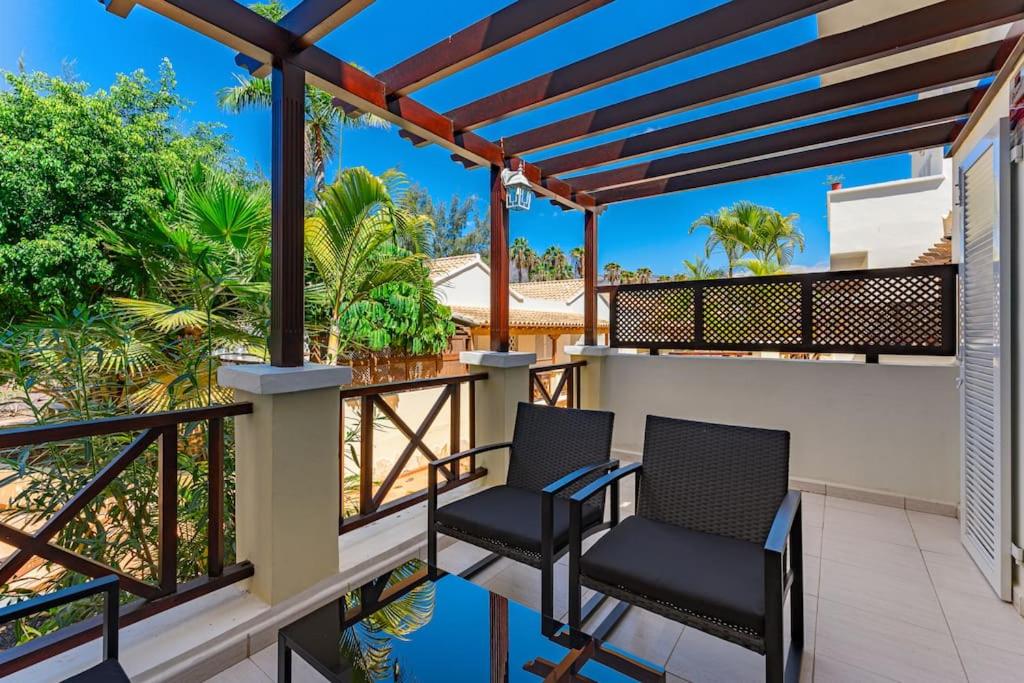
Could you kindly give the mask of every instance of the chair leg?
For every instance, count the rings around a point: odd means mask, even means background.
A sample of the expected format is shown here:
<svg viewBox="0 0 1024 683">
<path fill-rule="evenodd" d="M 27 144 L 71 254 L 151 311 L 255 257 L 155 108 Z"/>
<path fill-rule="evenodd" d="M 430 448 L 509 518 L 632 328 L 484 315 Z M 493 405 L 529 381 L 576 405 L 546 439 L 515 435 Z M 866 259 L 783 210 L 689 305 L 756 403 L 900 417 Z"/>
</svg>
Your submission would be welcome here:
<svg viewBox="0 0 1024 683">
<path fill-rule="evenodd" d="M 554 570 L 553 565 L 549 560 L 543 564 L 541 571 L 542 593 L 541 608 L 541 614 L 545 617 L 550 618 L 554 618 Z"/>
<path fill-rule="evenodd" d="M 767 554 L 765 568 L 765 659 L 766 675 L 765 679 L 767 683 L 783 683 L 785 676 L 785 659 L 783 613 L 784 605 L 783 582 L 783 561 L 780 555 Z"/>
<path fill-rule="evenodd" d="M 279 683 L 291 683 L 292 679 L 291 652 L 284 639 L 279 634 L 278 643 L 278 672 L 277 679 Z"/>
<path fill-rule="evenodd" d="M 793 573 L 793 580 L 790 592 L 791 626 L 791 639 L 794 646 L 801 649 L 805 641 L 804 610 L 804 600 L 803 596 L 804 586 L 802 528 L 802 509 L 798 507 L 790 537 L 790 566 Z"/>
</svg>

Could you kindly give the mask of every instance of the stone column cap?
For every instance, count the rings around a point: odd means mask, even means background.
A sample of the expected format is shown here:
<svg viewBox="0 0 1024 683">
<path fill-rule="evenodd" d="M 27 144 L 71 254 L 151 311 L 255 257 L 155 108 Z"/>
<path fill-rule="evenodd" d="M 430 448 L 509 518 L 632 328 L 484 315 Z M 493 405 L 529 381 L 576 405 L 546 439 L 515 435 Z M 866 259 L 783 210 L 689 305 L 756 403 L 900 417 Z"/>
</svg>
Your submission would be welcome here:
<svg viewBox="0 0 1024 683">
<path fill-rule="evenodd" d="M 255 365 L 223 365 L 218 370 L 218 382 L 222 386 L 258 395 L 268 395 L 292 393 L 344 386 L 351 383 L 353 374 L 350 366 L 329 366 L 308 363 L 301 367 L 277 367 L 265 364 Z"/>
<path fill-rule="evenodd" d="M 597 357 L 601 357 L 619 354 L 619 349 L 613 347 L 603 346 L 571 345 L 565 347 L 565 352 L 572 356 Z"/>
<path fill-rule="evenodd" d="M 499 368 L 511 368 L 528 366 L 536 363 L 537 357 L 535 353 L 521 352 L 464 351 L 460 353 L 460 362 L 469 365 Z"/>
</svg>

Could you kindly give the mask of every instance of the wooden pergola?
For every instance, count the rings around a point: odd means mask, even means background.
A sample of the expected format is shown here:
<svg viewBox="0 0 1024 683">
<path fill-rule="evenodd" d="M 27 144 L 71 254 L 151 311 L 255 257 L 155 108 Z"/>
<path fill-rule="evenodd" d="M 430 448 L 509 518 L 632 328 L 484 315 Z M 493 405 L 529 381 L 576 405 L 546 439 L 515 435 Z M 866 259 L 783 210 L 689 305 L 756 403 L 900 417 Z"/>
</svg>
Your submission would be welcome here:
<svg viewBox="0 0 1024 683">
<path fill-rule="evenodd" d="M 856 0 L 735 0 L 440 114 L 414 99 L 414 92 L 611 2 L 607 0 L 518 0 L 372 77 L 319 47 L 316 42 L 370 5 L 375 0 L 303 0 L 276 25 L 233 0 L 100 0 L 110 12 L 125 17 L 139 4 L 240 51 L 236 61 L 255 75 L 272 77 L 272 141 L 273 248 L 271 355 L 273 365 L 291 367 L 303 364 L 303 312 L 304 86 L 307 82 L 332 94 L 348 113 L 371 113 L 393 123 L 415 145 L 440 145 L 466 167 L 491 169 L 491 349 L 509 350 L 509 302 L 508 216 L 500 173 L 508 167 L 522 168 L 535 192 L 565 209 L 583 212 L 585 259 L 585 344 L 597 343 L 597 234 L 599 213 L 606 205 L 753 178 L 944 146 L 962 136 L 971 113 L 985 100 L 990 88 L 982 85 L 694 151 L 676 151 L 697 144 L 990 78 L 1023 53 L 1024 0 L 948 0 L 794 47 L 775 54 L 492 141 L 474 132 L 481 127 Z M 1006 24 L 1013 24 L 1005 39 L 792 95 L 565 153 L 557 153 L 560 146 L 749 94 Z M 591 169 L 657 154 L 664 156 L 608 170 Z M 523 157 L 549 149 L 552 155 L 531 162 Z"/>
</svg>

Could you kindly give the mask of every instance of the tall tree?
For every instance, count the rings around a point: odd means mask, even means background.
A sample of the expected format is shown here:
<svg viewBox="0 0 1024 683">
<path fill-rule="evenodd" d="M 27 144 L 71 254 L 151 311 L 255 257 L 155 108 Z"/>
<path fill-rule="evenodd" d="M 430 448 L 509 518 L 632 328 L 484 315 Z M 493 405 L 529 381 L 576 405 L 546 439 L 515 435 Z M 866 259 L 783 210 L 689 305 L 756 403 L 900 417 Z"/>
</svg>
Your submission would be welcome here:
<svg viewBox="0 0 1024 683">
<path fill-rule="evenodd" d="M 580 278 L 584 277 L 585 269 L 585 250 L 583 246 L 578 246 L 571 249 L 570 256 L 572 260 L 574 274 L 576 278 Z"/>
<path fill-rule="evenodd" d="M 130 273 L 108 260 L 94 227 L 101 222 L 114 230 L 133 232 L 149 220 L 148 212 L 167 210 L 159 171 L 182 175 L 198 161 L 210 166 L 228 165 L 227 140 L 210 124 L 187 125 L 180 117 L 190 104 L 178 94 L 175 73 L 169 61 L 164 61 L 155 80 L 141 70 L 117 77 L 109 89 L 91 91 L 88 83 L 40 73 L 0 73 L 6 87 L 0 87 L 0 327 L 38 313 L 65 312 L 99 301 L 105 292 L 131 293 Z"/>
<path fill-rule="evenodd" d="M 551 280 L 558 280 L 569 279 L 571 272 L 568 258 L 564 250 L 560 247 L 556 245 L 551 245 L 546 249 L 541 258 L 544 268 L 544 279 Z"/>
<path fill-rule="evenodd" d="M 340 155 L 342 149 L 344 128 L 390 128 L 389 122 L 371 114 L 349 116 L 333 103 L 333 96 L 311 85 L 305 85 L 305 139 L 306 173 L 313 178 L 314 194 L 319 195 L 326 185 L 326 171 L 328 160 L 337 155 L 339 173 L 342 167 Z M 272 104 L 272 90 L 270 80 L 235 74 L 236 84 L 221 89 L 217 95 L 218 105 L 227 112 L 237 113 L 251 109 L 269 109 Z M 258 2 L 249 7 L 272 21 L 279 22 L 287 12 L 281 2 Z"/>
<path fill-rule="evenodd" d="M 651 269 L 646 267 L 637 268 L 634 274 L 636 283 L 641 284 L 646 284 L 651 282 L 653 273 Z"/>
<path fill-rule="evenodd" d="M 421 249 L 395 251 L 399 242 L 420 246 L 427 218 L 407 212 L 393 196 L 393 189 L 402 180 L 398 173 L 379 178 L 362 167 L 343 171 L 336 182 L 325 189 L 315 213 L 306 223 L 305 236 L 306 249 L 323 284 L 322 300 L 327 312 L 327 335 L 326 362 L 336 364 L 343 344 L 342 322 L 352 308 L 372 299 L 380 287 L 396 281 L 422 284 L 419 302 L 422 313 L 429 315 L 437 304 L 433 291 L 423 277 L 423 257 Z"/>
<path fill-rule="evenodd" d="M 764 262 L 774 260 L 783 266 L 791 262 L 796 250 L 804 250 L 804 237 L 796 226 L 798 217 L 795 213 L 785 217 L 777 210 L 741 200 L 731 207 L 723 207 L 716 213 L 704 214 L 690 225 L 690 234 L 699 229 L 705 229 L 709 231 L 705 246 L 706 255 L 710 255 L 720 249 L 726 257 L 729 278 L 733 276 L 735 269 L 748 254 Z"/>
<path fill-rule="evenodd" d="M 530 281 L 531 270 L 535 268 L 538 262 L 538 258 L 536 254 L 525 237 L 520 236 L 514 239 L 509 248 L 509 258 L 516 270 L 516 280 L 519 282 Z"/>
<path fill-rule="evenodd" d="M 705 280 L 722 278 L 725 273 L 720 269 L 713 268 L 708 264 L 704 258 L 697 258 L 694 260 L 684 259 L 683 263 L 684 269 L 683 274 L 683 279 L 690 280 Z"/>
<path fill-rule="evenodd" d="M 607 283 L 613 285 L 621 283 L 622 272 L 623 272 L 621 267 L 618 263 L 610 262 L 605 264 L 604 269 L 604 278 Z"/>
<path fill-rule="evenodd" d="M 435 203 L 427 190 L 416 183 L 404 192 L 400 201 L 402 208 L 411 213 L 430 217 L 430 229 L 425 236 L 424 252 L 433 258 L 476 253 L 486 255 L 489 249 L 489 226 L 479 209 L 477 196 L 470 196 L 464 199 L 454 194 L 448 202 Z"/>
</svg>

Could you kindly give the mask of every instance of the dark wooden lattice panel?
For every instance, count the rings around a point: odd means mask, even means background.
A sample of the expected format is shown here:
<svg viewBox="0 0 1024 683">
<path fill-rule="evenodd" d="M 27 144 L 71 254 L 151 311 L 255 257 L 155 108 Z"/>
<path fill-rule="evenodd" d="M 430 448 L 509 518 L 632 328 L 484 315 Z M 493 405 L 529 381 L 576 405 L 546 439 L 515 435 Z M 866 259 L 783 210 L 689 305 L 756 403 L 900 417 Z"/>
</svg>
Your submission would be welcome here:
<svg viewBox="0 0 1024 683">
<path fill-rule="evenodd" d="M 672 288 L 659 285 L 646 289 L 622 289 L 617 293 L 614 313 L 618 338 L 624 345 L 646 343 L 662 344 L 683 343 L 695 342 L 695 291 L 692 287 Z"/>
<path fill-rule="evenodd" d="M 940 348 L 944 346 L 943 278 L 937 274 L 874 278 L 851 278 L 833 281 L 812 282 L 812 344 L 833 347 L 857 347 L 872 346 L 896 348 Z"/>
<path fill-rule="evenodd" d="M 730 346 L 781 346 L 801 343 L 801 283 L 788 281 L 745 284 L 708 286 L 704 288 L 703 337 L 706 342 L 717 345 Z"/>
<path fill-rule="evenodd" d="M 611 287 L 611 345 L 628 348 L 758 351 L 769 350 L 814 353 L 949 355 L 956 354 L 956 265 L 820 273 Z"/>
</svg>

